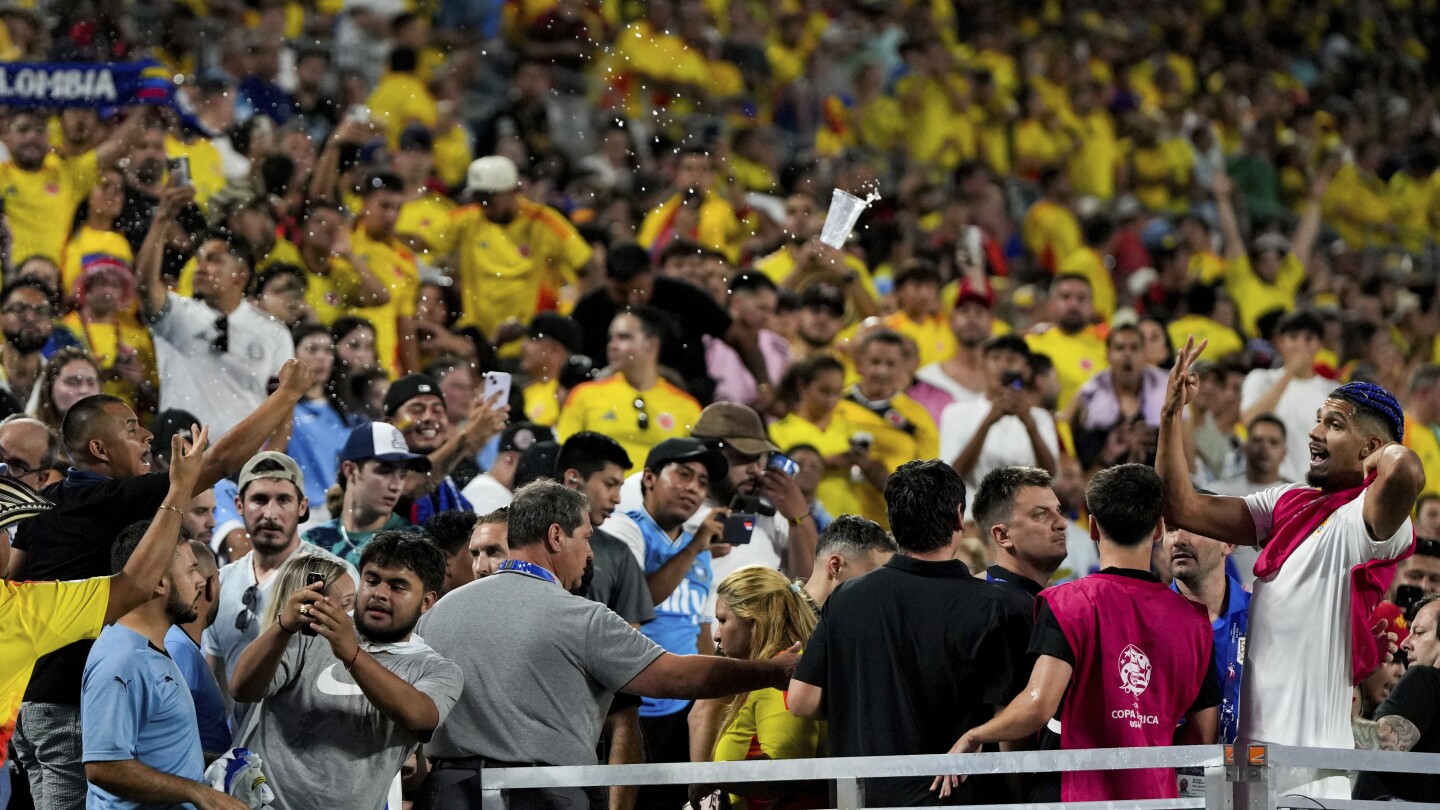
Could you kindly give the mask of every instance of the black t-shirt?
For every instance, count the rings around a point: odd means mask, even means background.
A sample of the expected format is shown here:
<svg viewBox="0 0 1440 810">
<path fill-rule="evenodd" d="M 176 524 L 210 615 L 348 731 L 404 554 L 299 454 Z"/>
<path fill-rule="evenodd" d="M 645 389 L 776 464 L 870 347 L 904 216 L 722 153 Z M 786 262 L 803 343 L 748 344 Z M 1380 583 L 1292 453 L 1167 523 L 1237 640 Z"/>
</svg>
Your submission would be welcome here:
<svg viewBox="0 0 1440 810">
<path fill-rule="evenodd" d="M 707 335 L 718 339 L 724 336 L 731 326 L 731 318 L 709 294 L 688 282 L 666 277 L 656 277 L 649 305 L 668 314 L 680 334 L 663 341 L 659 361 L 680 375 L 693 395 L 707 403 L 714 383 L 708 380 L 703 337 Z M 578 303 L 572 316 L 581 326 L 584 339 L 584 349 L 598 367 L 605 365 L 608 332 L 611 322 L 621 311 L 604 288 L 589 294 Z"/>
<path fill-rule="evenodd" d="M 26 553 L 26 577 L 30 580 L 70 580 L 111 575 L 110 551 L 115 539 L 122 530 L 135 522 L 152 518 L 169 490 L 168 473 L 157 472 L 121 480 L 72 469 L 64 480 L 46 488 L 42 494 L 57 505 L 55 509 L 20 523 L 13 546 Z M 92 641 L 74 643 L 38 660 L 23 700 L 29 702 L 48 702 L 78 705 L 83 669 Z"/>
<path fill-rule="evenodd" d="M 1412 664 L 1375 713 L 1376 720 L 1393 714 L 1405 718 L 1415 725 L 1421 736 L 1412 751 L 1419 753 L 1440 753 L 1440 702 L 1440 668 Z M 1372 800 L 1392 797 L 1399 800 L 1432 802 L 1440 798 L 1440 775 L 1393 772 L 1361 772 L 1354 790 L 1354 798 Z"/>
<path fill-rule="evenodd" d="M 883 567 L 842 585 L 828 600 L 794 677 L 823 689 L 823 702 L 828 722 L 828 749 L 830 756 L 866 756 L 945 753 L 964 732 L 984 722 L 1023 687 L 1025 648 L 1030 633 L 1027 623 L 1007 609 L 996 586 L 974 578 L 961 561 L 928 562 L 897 554 Z M 932 806 L 940 802 L 928 789 L 932 777 L 867 780 L 867 801 L 876 806 Z M 965 805 L 973 796 L 968 780 L 948 803 Z"/>
</svg>

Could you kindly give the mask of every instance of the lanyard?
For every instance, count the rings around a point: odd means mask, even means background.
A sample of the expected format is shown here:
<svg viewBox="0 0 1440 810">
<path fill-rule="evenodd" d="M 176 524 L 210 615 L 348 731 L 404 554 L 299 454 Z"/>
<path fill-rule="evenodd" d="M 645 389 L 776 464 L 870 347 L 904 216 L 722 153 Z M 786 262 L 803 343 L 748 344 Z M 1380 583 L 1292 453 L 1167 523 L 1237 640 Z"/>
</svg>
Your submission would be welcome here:
<svg viewBox="0 0 1440 810">
<path fill-rule="evenodd" d="M 511 572 L 528 575 L 538 579 L 550 582 L 558 586 L 559 582 L 555 575 L 546 569 L 528 562 L 511 558 L 502 563 L 496 573 Z"/>
</svg>

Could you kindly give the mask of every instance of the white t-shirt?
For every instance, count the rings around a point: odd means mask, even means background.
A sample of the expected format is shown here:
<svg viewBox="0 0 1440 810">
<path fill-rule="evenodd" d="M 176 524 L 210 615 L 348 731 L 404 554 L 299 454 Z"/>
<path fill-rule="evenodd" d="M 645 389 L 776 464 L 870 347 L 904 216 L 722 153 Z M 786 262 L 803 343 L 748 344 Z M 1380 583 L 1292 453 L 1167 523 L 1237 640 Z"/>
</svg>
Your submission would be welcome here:
<svg viewBox="0 0 1440 810">
<path fill-rule="evenodd" d="M 171 291 L 165 309 L 151 325 L 160 377 L 160 410 L 185 409 L 210 426 L 212 441 L 222 436 L 266 400 L 269 381 L 278 375 L 283 363 L 294 356 L 292 339 L 284 326 L 245 301 L 228 316 L 228 352 L 221 354 L 212 347 L 221 313 L 198 300 L 184 298 Z"/>
<path fill-rule="evenodd" d="M 977 403 L 985 399 L 984 392 L 973 390 L 959 383 L 944 372 L 939 363 L 933 363 L 920 368 L 916 373 L 916 379 L 928 383 L 942 390 L 951 396 L 955 403 Z"/>
<path fill-rule="evenodd" d="M 966 517 L 970 516 L 972 502 L 980 480 L 991 470 L 1006 466 L 1036 466 L 1038 462 L 1024 423 L 1017 416 L 1004 416 L 990 427 L 977 462 L 969 475 L 964 476 L 967 494 Z M 940 458 L 952 464 L 974 437 L 993 407 L 993 403 L 985 400 L 977 402 L 958 402 L 946 407 L 940 418 Z M 1033 407 L 1030 412 L 1042 440 L 1053 456 L 1059 455 L 1059 439 L 1053 415 L 1041 408 Z"/>
<path fill-rule="evenodd" d="M 1394 559 L 1409 546 L 1413 533 L 1409 519 L 1392 535 L 1379 543 L 1371 539 L 1362 514 L 1368 491 L 1340 508 L 1294 551 L 1276 574 L 1254 580 L 1240 708 L 1239 738 L 1261 743 L 1352 749 L 1354 744 L 1350 721 L 1352 689 L 1350 596 L 1352 568 L 1374 559 Z M 1294 768 L 1277 774 L 1282 794 L 1296 793 L 1318 799 L 1349 798 L 1351 789 L 1345 775 Z M 1283 493 L 1303 485 L 1288 484 L 1246 496 L 1258 539 L 1264 544 L 1272 530 L 1274 505 Z"/>
<path fill-rule="evenodd" d="M 1308 433 L 1316 423 L 1317 411 L 1329 395 L 1338 385 L 1334 381 L 1317 376 L 1305 380 L 1295 379 L 1289 382 L 1273 412 L 1286 426 L 1286 455 L 1280 467 L 1280 474 L 1286 480 L 1299 482 L 1304 480 L 1309 468 L 1309 446 Z M 1271 387 L 1284 373 L 1284 369 L 1257 369 L 1248 374 L 1242 383 L 1241 402 L 1242 411 L 1249 408 L 1265 395 Z"/>
<path fill-rule="evenodd" d="M 1212 482 L 1206 488 L 1218 495 L 1241 497 L 1263 491 L 1274 487 L 1279 484 L 1256 484 L 1249 481 L 1244 473 L 1240 475 Z M 1231 559 L 1234 564 L 1242 586 L 1247 590 L 1253 589 L 1254 578 L 1254 567 L 1259 555 L 1259 547 L 1237 545 L 1231 555 Z"/>
<path fill-rule="evenodd" d="M 717 584 L 733 571 L 747 565 L 761 565 L 779 570 L 788 548 L 789 523 L 777 513 L 773 516 L 758 516 L 750 544 L 733 545 L 731 552 L 723 557 L 712 557 L 713 582 Z M 625 512 L 643 508 L 643 497 L 640 485 L 642 473 L 635 473 L 628 477 L 622 486 L 620 503 L 612 516 L 601 528 L 629 545 L 644 569 L 644 542 L 633 522 L 624 516 Z M 708 498 L 684 524 L 683 530 L 693 534 L 709 512 L 721 505 Z M 716 595 L 713 587 L 703 610 L 706 617 L 714 617 Z"/>
<path fill-rule="evenodd" d="M 488 474 L 482 473 L 470 481 L 461 492 L 462 496 L 471 503 L 474 514 L 483 516 L 510 504 L 513 499 L 513 493 L 497 480 Z"/>
</svg>

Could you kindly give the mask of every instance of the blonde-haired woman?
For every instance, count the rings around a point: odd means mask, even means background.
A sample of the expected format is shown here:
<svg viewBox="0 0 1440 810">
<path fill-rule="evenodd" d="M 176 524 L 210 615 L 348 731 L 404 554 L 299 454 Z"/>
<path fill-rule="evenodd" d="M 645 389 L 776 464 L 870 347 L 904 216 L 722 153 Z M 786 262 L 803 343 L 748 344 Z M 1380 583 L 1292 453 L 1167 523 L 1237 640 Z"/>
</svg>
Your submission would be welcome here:
<svg viewBox="0 0 1440 810">
<path fill-rule="evenodd" d="M 728 657 L 756 660 L 773 657 L 798 643 L 805 644 L 816 624 L 815 614 L 803 598 L 800 587 L 772 568 L 748 565 L 732 572 L 717 587 L 715 637 L 717 652 Z M 814 758 L 823 735 L 823 724 L 790 715 L 783 690 L 769 688 L 735 696 L 726 709 L 713 753 L 713 761 Z M 825 807 L 828 797 L 824 782 L 728 784 L 730 807 L 752 810 L 799 810 Z"/>
<path fill-rule="evenodd" d="M 318 573 L 325 577 L 324 593 L 347 611 L 353 607 L 357 586 L 342 563 L 331 557 L 312 554 L 298 554 L 289 558 L 277 573 L 271 593 L 279 596 L 270 600 L 261 628 L 262 633 L 278 617 L 289 600 L 289 595 L 305 587 L 307 574 Z"/>
</svg>

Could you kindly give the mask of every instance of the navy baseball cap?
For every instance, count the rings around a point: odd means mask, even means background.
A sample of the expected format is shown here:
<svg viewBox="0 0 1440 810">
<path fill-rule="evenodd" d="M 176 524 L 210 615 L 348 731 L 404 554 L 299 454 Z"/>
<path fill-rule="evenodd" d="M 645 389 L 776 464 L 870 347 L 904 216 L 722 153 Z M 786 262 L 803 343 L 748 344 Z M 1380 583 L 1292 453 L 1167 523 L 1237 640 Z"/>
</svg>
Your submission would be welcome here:
<svg viewBox="0 0 1440 810">
<path fill-rule="evenodd" d="M 410 452 L 408 445 L 399 429 L 389 423 L 373 422 L 358 426 L 352 430 L 339 454 L 339 461 L 360 461 L 373 459 L 396 464 L 403 464 L 410 469 L 419 472 L 428 472 L 431 468 L 431 462 L 426 456 Z"/>
</svg>

